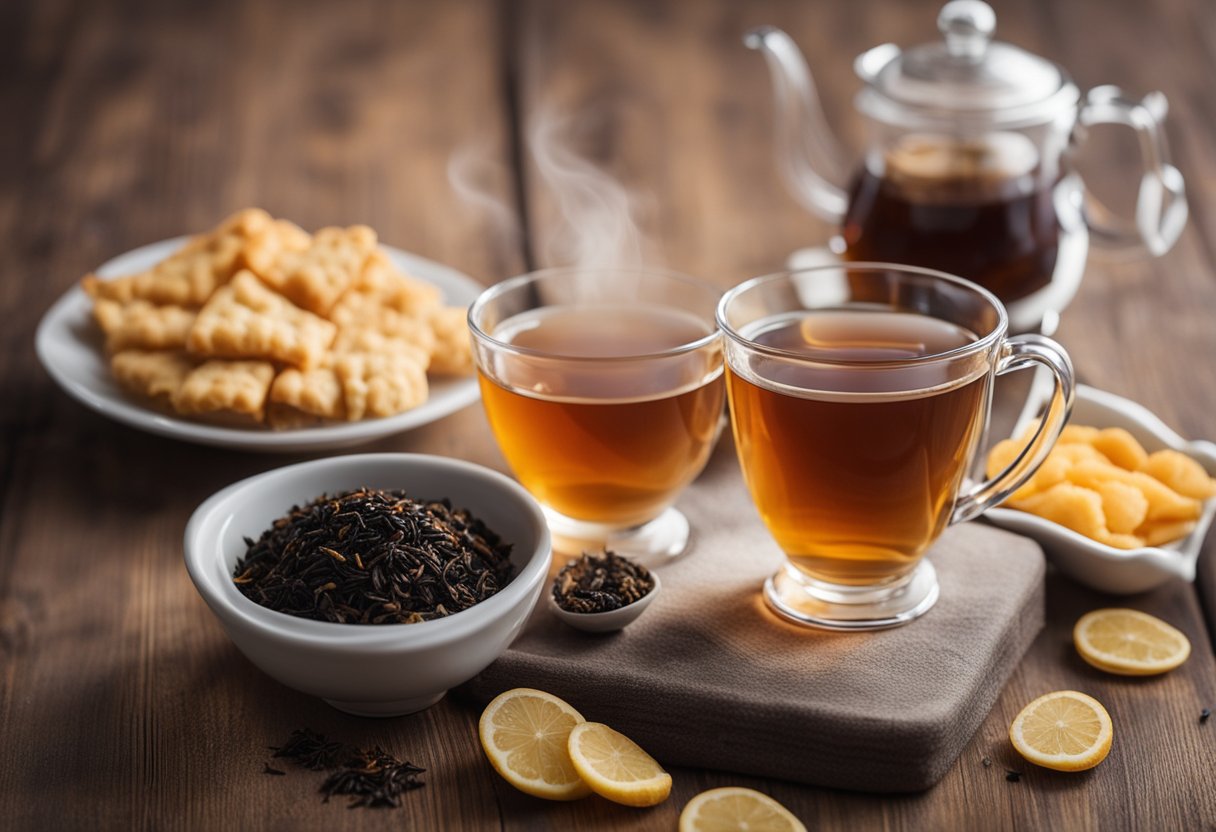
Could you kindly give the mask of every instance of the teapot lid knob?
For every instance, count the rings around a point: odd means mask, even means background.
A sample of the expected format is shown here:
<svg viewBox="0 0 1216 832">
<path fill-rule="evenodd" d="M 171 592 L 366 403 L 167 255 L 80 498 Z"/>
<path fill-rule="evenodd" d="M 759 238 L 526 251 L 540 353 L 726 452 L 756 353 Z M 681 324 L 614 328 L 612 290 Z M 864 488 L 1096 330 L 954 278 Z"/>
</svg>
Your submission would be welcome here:
<svg viewBox="0 0 1216 832">
<path fill-rule="evenodd" d="M 969 62 L 977 62 L 982 58 L 996 27 L 996 16 L 991 6 L 981 0 L 951 0 L 942 8 L 937 21 L 938 29 L 945 38 L 947 51 L 950 56 Z"/>
</svg>

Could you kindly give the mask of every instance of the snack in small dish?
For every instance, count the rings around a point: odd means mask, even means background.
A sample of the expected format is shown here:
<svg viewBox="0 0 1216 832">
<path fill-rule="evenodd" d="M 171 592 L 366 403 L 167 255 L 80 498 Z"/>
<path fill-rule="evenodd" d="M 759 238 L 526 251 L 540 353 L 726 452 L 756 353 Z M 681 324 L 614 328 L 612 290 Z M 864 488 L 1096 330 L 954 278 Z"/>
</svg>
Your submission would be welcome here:
<svg viewBox="0 0 1216 832">
<path fill-rule="evenodd" d="M 1202 500 L 1216 496 L 1216 483 L 1197 461 L 1179 451 L 1167 447 L 1149 454 L 1125 428 L 1071 425 L 1063 433 L 1045 462 L 1032 478 L 1004 502 L 1006 506 L 1036 514 L 1114 548 L 1131 549 L 1168 543 L 1189 535 L 1202 511 Z M 1004 469 L 1019 453 L 1036 425 L 1031 424 L 1018 439 L 1004 440 L 993 447 L 988 458 L 989 476 Z"/>
<path fill-rule="evenodd" d="M 1151 590 L 1170 580 L 1193 581 L 1204 538 L 1216 515 L 1216 498 L 1204 500 L 1192 531 L 1171 543 L 1122 549 L 1097 541 L 1063 525 L 1025 511 L 1001 505 L 984 514 L 984 521 L 1036 540 L 1054 565 L 1086 586 L 1108 593 L 1132 594 Z M 1067 440 L 1061 448 L 1081 446 L 1076 440 L 1094 436 L 1095 431 L 1081 431 L 1078 425 L 1125 429 L 1150 456 L 1163 449 L 1175 450 L 1198 463 L 1208 478 L 1216 477 L 1216 443 L 1203 440 L 1187 441 L 1145 407 L 1131 400 L 1084 385 L 1078 385 L 1072 415 L 1073 424 L 1064 429 Z M 1012 433 L 1021 436 L 1042 409 L 1049 391 L 1032 391 Z M 1053 457 L 1038 472 L 1062 482 L 1062 473 L 1049 474 L 1053 467 L 1058 469 L 1073 464 Z M 1172 455 L 1158 455 L 1150 465 L 1155 468 Z"/>
<path fill-rule="evenodd" d="M 81 284 L 93 300 L 95 319 L 105 335 L 114 378 L 128 390 L 183 415 L 223 424 L 293 428 L 392 416 L 413 409 L 429 398 L 428 375 L 471 376 L 472 355 L 462 306 L 444 307 L 439 288 L 403 274 L 377 245 L 376 232 L 365 226 L 320 229 L 315 235 L 257 208 L 235 213 L 210 232 L 191 238 L 178 250 L 144 272 L 108 280 L 86 275 Z M 183 395 L 183 361 L 192 369 L 207 366 L 206 381 L 226 374 L 241 380 L 241 396 L 197 395 L 196 389 Z M 263 365 L 271 368 L 271 377 L 262 390 Z M 152 384 L 149 372 L 163 370 Z M 260 363 L 253 374 L 249 362 Z"/>
</svg>

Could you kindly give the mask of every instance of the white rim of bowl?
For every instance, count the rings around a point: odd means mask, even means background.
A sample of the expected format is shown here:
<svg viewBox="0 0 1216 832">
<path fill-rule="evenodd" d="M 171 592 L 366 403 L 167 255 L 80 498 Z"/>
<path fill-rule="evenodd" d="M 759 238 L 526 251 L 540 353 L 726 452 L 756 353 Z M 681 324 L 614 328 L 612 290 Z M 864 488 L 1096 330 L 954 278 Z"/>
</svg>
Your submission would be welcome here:
<svg viewBox="0 0 1216 832">
<path fill-rule="evenodd" d="M 197 590 L 209 606 L 224 608 L 244 624 L 272 637 L 321 646 L 355 646 L 363 648 L 397 648 L 405 638 L 415 647 L 440 645 L 463 637 L 485 625 L 484 616 L 464 615 L 478 609 L 491 616 L 522 600 L 547 574 L 551 542 L 547 524 L 538 504 L 517 482 L 496 471 L 467 461 L 425 454 L 383 453 L 349 455 L 313 460 L 274 469 L 233 483 L 208 498 L 195 510 L 187 524 L 184 537 L 184 553 L 187 569 Z M 467 609 L 439 619 L 408 624 L 357 625 L 318 621 L 271 610 L 243 596 L 232 582 L 226 565 L 220 565 L 218 574 L 229 581 L 216 580 L 216 561 L 224 555 L 218 543 L 229 521 L 224 510 L 239 499 L 251 488 L 276 484 L 307 471 L 386 463 L 400 465 L 442 468 L 488 480 L 513 500 L 515 507 L 529 517 L 538 533 L 536 544 L 512 581 L 495 595 Z"/>
</svg>

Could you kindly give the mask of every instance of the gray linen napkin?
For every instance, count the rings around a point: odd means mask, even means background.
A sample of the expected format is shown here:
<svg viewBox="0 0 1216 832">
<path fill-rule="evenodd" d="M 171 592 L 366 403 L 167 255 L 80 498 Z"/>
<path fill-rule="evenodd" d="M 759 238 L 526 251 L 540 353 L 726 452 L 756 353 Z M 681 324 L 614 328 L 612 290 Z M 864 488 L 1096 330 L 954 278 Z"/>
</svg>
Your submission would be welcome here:
<svg viewBox="0 0 1216 832">
<path fill-rule="evenodd" d="M 862 634 L 827 633 L 795 627 L 772 615 L 758 594 L 763 581 L 783 560 L 747 498 L 729 442 L 724 442 L 703 477 L 683 495 L 680 505 L 694 526 L 694 549 L 684 557 L 659 568 L 664 588 L 644 615 L 621 632 L 599 637 L 564 626 L 543 596 L 521 636 L 494 664 L 467 685 L 466 692 L 483 703 L 509 687 L 542 688 L 567 700 L 589 720 L 607 723 L 627 734 L 664 764 L 715 768 L 826 786 L 867 791 L 916 791 L 934 785 L 952 765 L 991 708 L 1007 678 L 1043 624 L 1043 555 L 1035 542 L 975 523 L 950 528 L 929 552 L 941 584 L 941 599 L 925 617 L 898 629 Z"/>
</svg>

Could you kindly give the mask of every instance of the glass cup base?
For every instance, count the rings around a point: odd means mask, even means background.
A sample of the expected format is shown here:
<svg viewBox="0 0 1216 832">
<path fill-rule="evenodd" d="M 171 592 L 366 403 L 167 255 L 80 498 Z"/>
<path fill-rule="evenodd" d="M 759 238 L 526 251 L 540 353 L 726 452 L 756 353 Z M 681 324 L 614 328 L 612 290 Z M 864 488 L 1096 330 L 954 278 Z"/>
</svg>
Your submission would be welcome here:
<svg viewBox="0 0 1216 832">
<path fill-rule="evenodd" d="M 902 625 L 924 614 L 935 604 L 939 595 L 939 587 L 934 568 L 927 560 L 922 560 L 912 572 L 896 581 L 875 586 L 860 587 L 828 583 L 811 578 L 788 564 L 765 581 L 763 595 L 770 608 L 781 617 L 800 625 L 839 631 L 859 631 L 884 629 Z"/>
<path fill-rule="evenodd" d="M 542 506 L 553 537 L 553 549 L 561 554 L 577 556 L 585 552 L 595 553 L 607 549 L 648 567 L 660 566 L 684 554 L 689 548 L 690 526 L 686 517 L 675 508 L 668 508 L 653 520 L 637 526 L 625 528 L 576 520 Z"/>
</svg>

